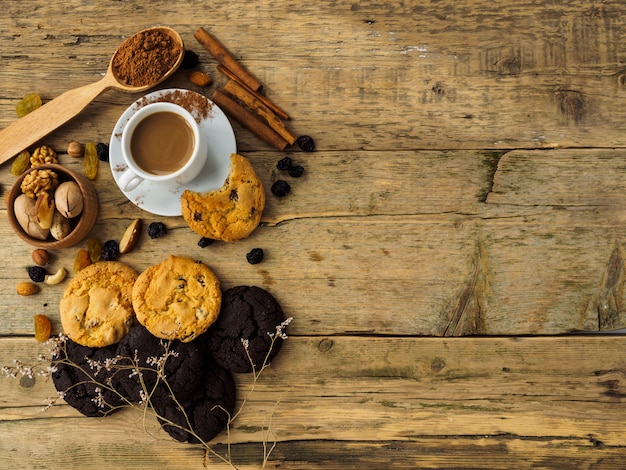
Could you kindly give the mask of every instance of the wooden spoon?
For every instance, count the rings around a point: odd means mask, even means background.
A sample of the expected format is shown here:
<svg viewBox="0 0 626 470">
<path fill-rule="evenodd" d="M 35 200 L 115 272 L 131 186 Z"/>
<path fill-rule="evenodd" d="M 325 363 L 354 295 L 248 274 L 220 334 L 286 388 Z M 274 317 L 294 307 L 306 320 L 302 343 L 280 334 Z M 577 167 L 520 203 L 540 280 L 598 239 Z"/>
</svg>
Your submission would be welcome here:
<svg viewBox="0 0 626 470">
<path fill-rule="evenodd" d="M 113 87 L 128 92 L 142 92 L 160 83 L 176 71 L 184 56 L 184 48 L 182 39 L 178 33 L 169 27 L 157 26 L 137 32 L 135 36 L 151 30 L 161 30 L 180 45 L 180 54 L 172 68 L 155 82 L 140 86 L 130 86 L 124 83 L 115 76 L 113 65 L 114 60 L 123 45 L 130 41 L 134 36 L 127 39 L 121 44 L 113 55 L 106 73 L 102 79 L 97 82 L 67 91 L 28 114 L 18 119 L 0 132 L 0 165 L 24 149 L 38 141 L 74 117 L 99 95 L 106 90 Z"/>
</svg>

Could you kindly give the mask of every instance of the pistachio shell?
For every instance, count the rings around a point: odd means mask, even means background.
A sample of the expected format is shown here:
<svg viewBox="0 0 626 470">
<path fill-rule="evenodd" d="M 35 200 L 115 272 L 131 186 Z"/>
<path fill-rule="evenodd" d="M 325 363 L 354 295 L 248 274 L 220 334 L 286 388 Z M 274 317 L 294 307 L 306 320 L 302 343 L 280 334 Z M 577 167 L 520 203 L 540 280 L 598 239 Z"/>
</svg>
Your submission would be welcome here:
<svg viewBox="0 0 626 470">
<path fill-rule="evenodd" d="M 65 218 L 73 218 L 81 214 L 83 209 L 83 196 L 77 183 L 73 181 L 66 181 L 58 186 L 55 192 L 55 202 L 56 208 Z"/>
<path fill-rule="evenodd" d="M 71 232 L 71 228 L 70 221 L 59 212 L 55 211 L 53 216 L 52 223 L 50 229 L 50 233 L 56 240 L 60 240 L 66 237 Z"/>
<path fill-rule="evenodd" d="M 23 193 L 14 200 L 14 212 L 19 224 L 22 228 L 29 236 L 37 239 L 44 240 L 48 237 L 49 229 L 42 228 L 38 222 L 36 207 L 36 201 Z"/>
</svg>

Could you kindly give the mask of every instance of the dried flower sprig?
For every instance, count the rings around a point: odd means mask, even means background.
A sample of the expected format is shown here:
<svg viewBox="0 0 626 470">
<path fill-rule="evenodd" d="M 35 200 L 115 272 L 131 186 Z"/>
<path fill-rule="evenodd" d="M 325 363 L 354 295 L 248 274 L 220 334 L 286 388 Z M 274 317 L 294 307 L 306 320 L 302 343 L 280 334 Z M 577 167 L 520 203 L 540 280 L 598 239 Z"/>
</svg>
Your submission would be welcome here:
<svg viewBox="0 0 626 470">
<path fill-rule="evenodd" d="M 23 377 L 34 378 L 35 375 L 50 378 L 60 365 L 68 365 L 81 371 L 87 379 L 74 385 L 68 390 L 58 391 L 56 396 L 48 398 L 42 410 L 46 411 L 64 398 L 71 388 L 86 384 L 95 385 L 95 395 L 92 400 L 106 415 L 125 407 L 139 409 L 143 415 L 143 426 L 146 433 L 151 434 L 147 425 L 149 417 L 154 417 L 169 426 L 177 428 L 194 437 L 205 449 L 204 466 L 208 467 L 209 458 L 212 456 L 236 469 L 231 457 L 230 429 L 233 422 L 242 412 L 250 396 L 254 391 L 263 371 L 270 366 L 270 357 L 276 341 L 288 339 L 285 329 L 294 319 L 290 317 L 275 327 L 275 332 L 267 332 L 271 340 L 269 350 L 261 366 L 257 369 L 250 355 L 248 338 L 241 340 L 253 370 L 252 383 L 236 412 L 231 415 L 228 411 L 219 406 L 228 416 L 226 425 L 227 439 L 227 455 L 223 456 L 214 450 L 193 430 L 189 418 L 185 415 L 186 426 L 182 426 L 156 413 L 151 405 L 152 396 L 159 385 L 165 385 L 175 405 L 185 412 L 184 408 L 175 397 L 166 375 L 165 366 L 169 357 L 177 357 L 178 353 L 170 349 L 171 341 L 160 341 L 164 351 L 162 355 L 149 357 L 146 362 L 149 367 L 141 367 L 137 350 L 130 359 L 118 356 L 100 361 L 86 358 L 87 368 L 80 366 L 67 358 L 66 349 L 67 336 L 60 334 L 43 344 L 49 348 L 47 354 L 40 354 L 38 358 L 39 365 L 30 366 L 16 359 L 11 366 L 0 367 L 1 376 L 12 378 Z M 139 393 L 140 401 L 136 403 L 131 402 L 126 396 L 114 387 L 112 377 L 116 374 L 126 374 L 130 377 L 137 376 L 141 385 Z M 268 420 L 262 425 L 263 439 L 263 468 L 265 468 L 270 455 L 276 446 L 277 438 L 272 428 L 272 422 L 279 404 L 277 401 Z M 121 399 L 122 405 L 113 406 L 106 401 L 105 391 L 111 392 Z M 149 388 L 143 379 L 144 373 L 156 373 L 156 383 Z M 98 376 L 104 370 L 108 372 L 106 379 L 102 380 Z"/>
</svg>

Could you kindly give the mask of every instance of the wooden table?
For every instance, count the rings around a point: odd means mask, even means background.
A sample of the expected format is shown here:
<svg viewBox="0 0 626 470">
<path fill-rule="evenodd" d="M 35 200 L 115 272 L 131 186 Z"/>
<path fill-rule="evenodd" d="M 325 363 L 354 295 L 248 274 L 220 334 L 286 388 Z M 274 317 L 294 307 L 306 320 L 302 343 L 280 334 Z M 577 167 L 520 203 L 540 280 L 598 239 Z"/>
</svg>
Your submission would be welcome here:
<svg viewBox="0 0 626 470">
<path fill-rule="evenodd" d="M 181 219 L 155 216 L 130 203 L 117 188 L 107 164 L 101 164 L 96 181 L 101 213 L 91 236 L 116 240 L 133 218 L 166 223 L 169 233 L 159 240 L 143 237 L 138 248 L 122 260 L 140 271 L 172 254 L 197 257 L 213 268 L 225 288 L 247 284 L 267 288 L 294 319 L 281 354 L 260 378 L 253 393 L 250 375 L 235 376 L 245 408 L 229 429 L 210 444 L 222 456 L 230 440 L 233 464 L 242 469 L 262 467 L 265 442 L 277 441 L 265 468 L 305 469 L 384 468 L 624 468 L 626 452 L 626 337 L 605 332 L 625 327 L 626 153 L 626 5 L 620 1 L 513 1 L 299 2 L 284 0 L 251 2 L 29 1 L 5 0 L 0 21 L 0 128 L 16 120 L 15 105 L 26 93 L 38 92 L 46 102 L 67 90 L 99 80 L 122 39 L 147 26 L 161 23 L 175 28 L 215 82 L 199 89 L 181 69 L 159 88 L 182 87 L 209 94 L 225 82 L 212 57 L 192 36 L 199 26 L 211 31 L 264 85 L 264 93 L 290 113 L 289 130 L 315 137 L 316 152 L 277 151 L 237 124 L 233 124 L 239 152 L 250 159 L 267 188 L 281 176 L 275 163 L 287 153 L 306 170 L 285 199 L 269 196 L 262 224 L 247 240 L 199 249 L 198 238 Z M 62 402 L 42 414 L 41 408 L 54 392 L 52 382 L 0 378 L 0 461 L 3 468 L 203 468 L 203 448 L 173 441 L 137 411 L 126 410 L 103 419 L 86 418 Z M 44 348 L 33 339 L 33 314 L 46 313 L 59 333 L 58 301 L 67 282 L 28 298 L 15 295 L 15 285 L 26 278 L 32 247 L 17 239 L 4 216 L 0 228 L 0 367 L 17 359 L 32 365 Z M 43 142 L 57 150 L 62 164 L 82 172 L 82 163 L 64 154 L 70 140 L 108 142 L 116 119 L 139 96 L 109 90 Z M 51 269 L 70 266 L 82 244 L 55 252 Z M 253 247 L 263 247 L 267 258 L 259 265 L 248 265 L 244 255 Z M 8 163 L 0 167 L 0 184 L 4 195 L 14 180 Z M 229 468 L 212 457 L 208 468 Z"/>
</svg>

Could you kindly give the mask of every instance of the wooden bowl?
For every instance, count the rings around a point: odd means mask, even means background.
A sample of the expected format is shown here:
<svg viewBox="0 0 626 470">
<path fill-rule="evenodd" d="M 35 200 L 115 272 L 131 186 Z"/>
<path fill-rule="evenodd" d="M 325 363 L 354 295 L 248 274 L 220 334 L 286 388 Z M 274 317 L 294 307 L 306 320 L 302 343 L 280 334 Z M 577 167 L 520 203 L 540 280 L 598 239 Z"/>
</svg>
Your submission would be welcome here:
<svg viewBox="0 0 626 470">
<path fill-rule="evenodd" d="M 34 246 L 47 249 L 64 248 L 74 246 L 85 238 L 92 229 L 97 218 L 99 206 L 96 192 L 92 183 L 84 176 L 74 172 L 61 165 L 55 164 L 44 164 L 28 170 L 18 177 L 7 198 L 7 211 L 10 224 L 14 231 L 21 239 Z M 14 212 L 14 200 L 22 194 L 21 184 L 26 175 L 35 170 L 50 169 L 58 175 L 59 183 L 67 181 L 73 181 L 77 183 L 83 196 L 83 210 L 81 214 L 71 221 L 72 231 L 65 237 L 57 241 L 51 235 L 45 240 L 36 239 L 28 235 L 20 225 Z"/>
</svg>

